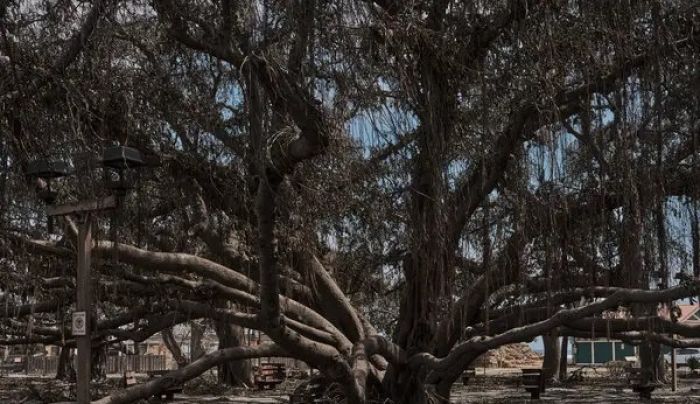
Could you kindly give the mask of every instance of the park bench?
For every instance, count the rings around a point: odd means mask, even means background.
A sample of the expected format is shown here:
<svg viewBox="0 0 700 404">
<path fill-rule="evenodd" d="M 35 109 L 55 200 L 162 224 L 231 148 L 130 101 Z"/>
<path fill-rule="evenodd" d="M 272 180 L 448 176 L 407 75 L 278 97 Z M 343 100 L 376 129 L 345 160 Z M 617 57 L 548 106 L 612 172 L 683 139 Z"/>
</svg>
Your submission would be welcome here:
<svg viewBox="0 0 700 404">
<path fill-rule="evenodd" d="M 286 376 L 286 372 L 284 363 L 261 363 L 256 370 L 254 377 L 254 381 L 259 390 L 260 389 L 273 388 L 284 381 Z"/>
<path fill-rule="evenodd" d="M 165 396 L 166 400 L 174 400 L 174 394 L 178 393 L 182 393 L 183 389 L 183 384 L 177 384 L 170 387 L 165 390 L 155 394 L 154 393 L 154 397 L 161 398 Z M 150 379 L 161 377 L 170 372 L 170 370 L 153 370 L 146 372 Z"/>
<path fill-rule="evenodd" d="M 470 378 L 474 378 L 476 374 L 474 368 L 468 368 L 463 372 L 462 377 L 462 381 L 463 385 L 467 385 Z"/>
<path fill-rule="evenodd" d="M 544 375 L 542 369 L 532 368 L 525 368 L 521 369 L 522 373 L 522 384 L 523 388 L 531 394 L 531 399 L 540 399 L 540 394 L 545 392 L 545 380 Z"/>
<path fill-rule="evenodd" d="M 651 393 L 655 390 L 658 385 L 650 382 L 648 376 L 647 378 L 646 369 L 640 368 L 626 368 L 628 384 L 632 389 L 633 391 L 639 394 L 640 398 L 645 399 L 651 399 Z"/>
</svg>

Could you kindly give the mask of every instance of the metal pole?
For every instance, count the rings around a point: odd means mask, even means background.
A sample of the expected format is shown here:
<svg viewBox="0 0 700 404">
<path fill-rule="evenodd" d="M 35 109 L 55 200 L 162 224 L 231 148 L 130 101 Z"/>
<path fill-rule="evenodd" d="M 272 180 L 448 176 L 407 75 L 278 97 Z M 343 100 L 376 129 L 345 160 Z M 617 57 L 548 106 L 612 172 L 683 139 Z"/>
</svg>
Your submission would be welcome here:
<svg viewBox="0 0 700 404">
<path fill-rule="evenodd" d="M 90 404 L 91 358 L 91 333 L 90 308 L 91 304 L 90 277 L 92 230 L 92 221 L 89 213 L 86 213 L 79 228 L 78 245 L 77 288 L 76 311 L 85 313 L 85 335 L 80 336 L 76 336 L 78 361 L 77 366 L 77 398 L 78 404 Z"/>
<path fill-rule="evenodd" d="M 676 353 L 676 349 L 672 347 L 671 356 L 671 360 L 672 382 L 672 391 L 676 392 L 677 388 L 677 366 Z"/>
</svg>

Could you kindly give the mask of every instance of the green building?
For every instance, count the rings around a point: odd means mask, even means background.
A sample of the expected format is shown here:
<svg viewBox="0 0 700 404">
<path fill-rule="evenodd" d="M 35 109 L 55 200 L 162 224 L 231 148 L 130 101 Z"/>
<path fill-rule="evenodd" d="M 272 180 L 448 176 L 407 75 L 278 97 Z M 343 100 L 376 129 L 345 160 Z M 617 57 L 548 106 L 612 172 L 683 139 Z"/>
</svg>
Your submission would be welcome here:
<svg viewBox="0 0 700 404">
<path fill-rule="evenodd" d="M 602 364 L 612 361 L 623 361 L 628 357 L 636 357 L 636 347 L 630 344 L 618 340 L 598 339 L 590 339 L 576 338 L 573 345 L 574 353 L 574 360 L 577 365 L 589 365 Z"/>
</svg>

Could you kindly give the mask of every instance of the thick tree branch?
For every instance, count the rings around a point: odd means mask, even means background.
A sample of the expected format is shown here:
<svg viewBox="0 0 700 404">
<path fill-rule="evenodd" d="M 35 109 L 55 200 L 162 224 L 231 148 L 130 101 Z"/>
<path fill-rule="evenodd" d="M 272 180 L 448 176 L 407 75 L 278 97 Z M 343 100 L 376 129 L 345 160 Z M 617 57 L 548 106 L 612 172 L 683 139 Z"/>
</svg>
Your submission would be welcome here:
<svg viewBox="0 0 700 404">
<path fill-rule="evenodd" d="M 95 404 L 126 404 L 150 397 L 171 387 L 175 386 L 200 375 L 209 369 L 219 364 L 234 360 L 239 360 L 263 357 L 283 357 L 287 354 L 275 344 L 264 344 L 256 347 L 239 347 L 222 349 L 203 356 L 185 367 L 170 372 L 162 377 L 153 379 L 151 381 L 118 391 L 108 396 L 92 402 Z"/>
</svg>

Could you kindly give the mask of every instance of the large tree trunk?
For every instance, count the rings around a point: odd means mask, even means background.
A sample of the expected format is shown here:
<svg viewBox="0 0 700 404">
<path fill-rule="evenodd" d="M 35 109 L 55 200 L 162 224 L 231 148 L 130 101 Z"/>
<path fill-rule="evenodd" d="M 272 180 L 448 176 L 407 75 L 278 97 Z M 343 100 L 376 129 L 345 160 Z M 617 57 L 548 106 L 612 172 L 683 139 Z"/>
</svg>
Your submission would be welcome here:
<svg viewBox="0 0 700 404">
<path fill-rule="evenodd" d="M 190 330 L 190 361 L 195 361 L 206 353 L 202 345 L 205 329 L 202 325 L 199 324 L 192 320 L 190 323 L 191 332 Z"/>
<path fill-rule="evenodd" d="M 253 386 L 253 372 L 252 365 L 250 360 L 232 360 L 218 365 L 218 379 L 220 383 L 232 386 L 240 386 L 249 387 Z M 216 323 L 216 331 L 219 341 L 219 349 L 228 348 L 233 348 L 245 345 L 245 341 L 244 328 L 221 321 Z"/>
<path fill-rule="evenodd" d="M 546 382 L 558 382 L 559 378 L 561 355 L 561 346 L 559 342 L 559 335 L 558 330 L 554 329 L 548 334 L 542 335 L 544 347 L 543 372 Z"/>
<path fill-rule="evenodd" d="M 642 236 L 646 234 L 642 212 L 643 208 L 643 199 L 639 196 L 644 194 L 644 189 L 640 187 L 643 183 L 632 165 L 632 154 L 637 141 L 628 131 L 623 130 L 621 138 L 623 148 L 620 155 L 624 178 L 625 201 L 622 208 L 623 215 L 622 222 L 622 231 L 620 241 L 620 252 L 624 287 L 633 288 L 648 289 L 649 283 L 647 276 L 651 266 L 649 261 L 644 259 L 642 252 L 644 246 L 649 247 L 648 243 L 642 244 Z M 639 345 L 640 365 L 645 370 L 643 377 L 645 381 L 654 382 L 658 380 L 658 353 L 648 340 Z M 631 307 L 632 315 L 636 317 L 648 315 L 656 315 L 656 305 L 642 304 L 636 304 Z"/>
<path fill-rule="evenodd" d="M 691 204 L 692 208 L 692 213 L 690 214 L 691 230 L 692 253 L 692 257 L 693 277 L 696 279 L 700 277 L 700 220 L 698 217 L 697 201 L 693 201 Z M 700 303 L 700 294 L 697 298 Z"/>
<path fill-rule="evenodd" d="M 563 335 L 561 341 L 561 347 L 560 352 L 561 350 L 559 369 L 559 380 L 562 382 L 566 381 L 568 374 L 568 335 Z"/>
<path fill-rule="evenodd" d="M 92 380 L 98 381 L 102 381 L 106 380 L 107 376 L 106 367 L 107 367 L 107 363 L 106 346 L 99 346 L 95 347 L 93 346 L 91 353 L 91 374 Z"/>
<path fill-rule="evenodd" d="M 646 341 L 639 345 L 640 361 L 641 367 L 646 370 L 646 375 L 651 383 L 665 383 L 665 365 L 663 356 L 659 344 L 650 341 Z"/>
<path fill-rule="evenodd" d="M 448 239 L 449 229 L 445 204 L 446 187 L 444 173 L 445 150 L 453 122 L 453 102 L 449 99 L 452 92 L 445 78 L 431 61 L 432 55 L 422 55 L 421 72 L 424 91 L 422 102 L 429 107 L 421 117 L 422 126 L 418 131 L 418 152 L 414 161 L 410 199 L 412 204 L 410 210 L 412 226 L 410 256 L 404 263 L 404 271 L 406 279 L 406 291 L 403 297 L 399 317 L 397 342 L 409 355 L 420 352 L 433 352 L 433 345 L 439 319 L 443 317 L 443 312 L 451 303 L 451 289 L 454 270 L 452 263 L 454 258 L 453 241 Z M 426 402 L 424 381 L 425 375 L 409 372 L 405 369 L 394 369 L 390 374 L 390 390 L 394 402 L 421 404 Z"/>
<path fill-rule="evenodd" d="M 65 381 L 70 382 L 74 382 L 76 379 L 76 373 L 73 364 L 73 357 L 71 353 L 71 348 L 65 346 L 60 348 L 60 352 L 58 360 L 57 369 L 56 379 Z"/>
</svg>

